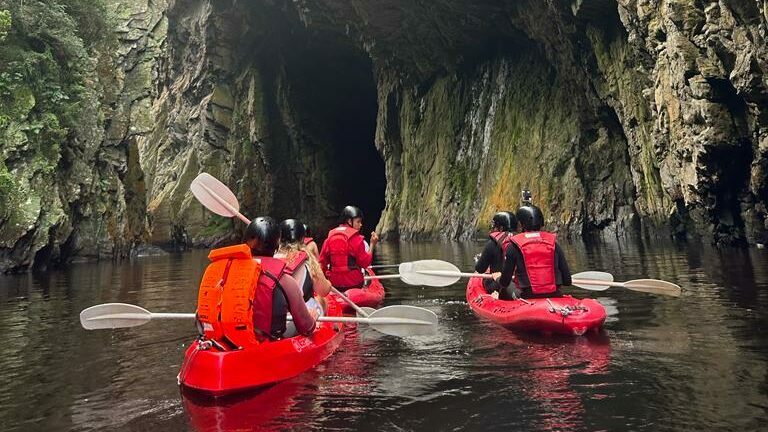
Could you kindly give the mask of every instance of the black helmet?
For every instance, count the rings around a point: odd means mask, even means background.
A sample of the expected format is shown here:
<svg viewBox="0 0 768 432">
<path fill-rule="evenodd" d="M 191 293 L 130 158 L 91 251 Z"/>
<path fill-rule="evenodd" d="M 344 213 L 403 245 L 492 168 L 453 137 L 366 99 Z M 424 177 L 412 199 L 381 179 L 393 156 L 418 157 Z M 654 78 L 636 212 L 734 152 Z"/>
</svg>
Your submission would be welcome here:
<svg viewBox="0 0 768 432">
<path fill-rule="evenodd" d="M 352 206 L 346 206 L 341 213 L 342 221 L 346 221 L 350 219 L 358 218 L 363 218 L 364 216 L 362 211 L 358 207 Z"/>
<path fill-rule="evenodd" d="M 248 226 L 245 233 L 245 241 L 255 240 L 255 244 L 252 247 L 253 254 L 257 256 L 272 256 L 277 249 L 280 238 L 280 230 L 275 220 L 268 216 L 264 217 L 259 217 L 253 220 Z"/>
<path fill-rule="evenodd" d="M 517 218 L 521 225 L 524 231 L 538 231 L 542 228 L 544 220 L 543 214 L 538 207 L 531 205 L 521 206 L 517 211 Z"/>
<path fill-rule="evenodd" d="M 516 216 L 515 217 L 515 212 L 509 211 L 505 211 L 510 217 L 510 230 L 508 231 L 516 231 L 518 227 L 518 220 Z"/>
<path fill-rule="evenodd" d="M 515 216 L 510 213 L 505 211 L 497 212 L 493 217 L 492 220 L 493 227 L 502 231 L 511 231 L 514 226 L 516 226 L 516 221 Z"/>
<path fill-rule="evenodd" d="M 310 228 L 307 224 L 302 224 L 304 228 L 304 236 L 306 237 L 310 237 L 312 236 Z"/>
<path fill-rule="evenodd" d="M 281 243 L 301 243 L 305 235 L 305 226 L 296 219 L 287 219 L 282 221 L 280 225 L 280 239 Z"/>
</svg>

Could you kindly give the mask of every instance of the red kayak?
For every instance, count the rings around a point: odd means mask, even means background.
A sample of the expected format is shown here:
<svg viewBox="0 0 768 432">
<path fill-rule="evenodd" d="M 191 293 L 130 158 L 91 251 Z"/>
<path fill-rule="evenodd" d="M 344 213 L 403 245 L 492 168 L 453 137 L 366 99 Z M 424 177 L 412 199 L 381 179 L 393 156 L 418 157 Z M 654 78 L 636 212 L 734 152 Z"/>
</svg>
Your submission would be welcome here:
<svg viewBox="0 0 768 432">
<path fill-rule="evenodd" d="M 367 286 L 360 288 L 353 288 L 343 291 L 354 303 L 361 307 L 374 307 L 378 306 L 382 303 L 385 296 L 385 292 L 384 287 L 378 278 L 369 281 Z M 342 308 L 344 313 L 351 314 L 355 313 L 352 307 L 337 295 L 331 293 L 328 298 L 333 300 Z M 368 275 L 376 275 L 371 269 L 366 269 Z"/>
<path fill-rule="evenodd" d="M 568 296 L 547 299 L 507 300 L 495 299 L 487 293 L 480 278 L 470 278 L 466 293 L 467 301 L 473 311 L 478 315 L 495 323 L 510 329 L 516 330 L 573 335 L 581 335 L 589 330 L 598 331 L 602 326 L 606 318 L 605 308 L 597 301 L 590 299 L 581 300 Z"/>
<path fill-rule="evenodd" d="M 273 384 L 296 376 L 312 368 L 333 354 L 340 345 L 344 337 L 343 325 L 339 323 L 323 322 L 318 324 L 314 333 L 310 337 L 300 336 L 248 346 L 238 350 L 222 351 L 204 342 L 197 340 L 187 349 L 178 377 L 179 384 L 185 388 L 214 396 L 220 396 Z M 342 316 L 341 308 L 333 302 L 329 302 L 326 316 Z"/>
</svg>

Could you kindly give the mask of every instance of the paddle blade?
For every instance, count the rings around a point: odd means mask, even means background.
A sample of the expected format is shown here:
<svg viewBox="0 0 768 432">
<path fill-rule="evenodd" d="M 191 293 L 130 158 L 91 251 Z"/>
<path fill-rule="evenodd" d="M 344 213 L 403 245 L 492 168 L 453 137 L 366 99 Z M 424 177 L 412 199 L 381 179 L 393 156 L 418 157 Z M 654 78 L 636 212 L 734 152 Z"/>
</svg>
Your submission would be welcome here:
<svg viewBox="0 0 768 432">
<path fill-rule="evenodd" d="M 80 314 L 80 320 L 82 327 L 88 330 L 104 329 L 123 328 L 139 326 L 149 322 L 153 315 L 148 311 L 138 306 L 120 303 L 108 303 L 90 307 L 84 310 Z"/>
<path fill-rule="evenodd" d="M 461 277 L 453 275 L 444 275 L 424 274 L 418 272 L 425 271 L 442 271 L 456 273 L 460 273 L 459 269 L 451 263 L 439 260 L 420 260 L 420 261 L 401 263 L 399 267 L 400 278 L 405 282 L 411 285 L 418 285 L 439 287 L 452 285 L 458 281 Z"/>
<path fill-rule="evenodd" d="M 391 305 L 375 310 L 369 314 L 368 324 L 374 329 L 385 334 L 401 337 L 424 335 L 431 335 L 437 332 L 438 319 L 436 314 L 429 310 L 419 307 L 404 305 Z"/>
<path fill-rule="evenodd" d="M 628 289 L 641 292 L 678 297 L 681 295 L 682 291 L 681 287 L 673 283 L 661 280 L 651 279 L 638 279 L 625 282 L 623 286 Z"/>
<path fill-rule="evenodd" d="M 573 280 L 585 279 L 598 280 L 610 282 L 614 282 L 614 278 L 612 274 L 606 272 L 592 271 L 585 271 L 575 274 L 571 275 Z M 594 285 L 579 283 L 574 282 L 573 285 L 584 289 L 596 291 L 602 291 L 606 290 L 611 287 L 604 285 Z"/>
<path fill-rule="evenodd" d="M 209 174 L 204 172 L 198 175 L 192 182 L 190 188 L 193 194 L 206 208 L 219 215 L 227 217 L 234 217 L 238 215 L 239 209 L 239 202 L 231 190 L 225 185 L 217 179 Z"/>
</svg>

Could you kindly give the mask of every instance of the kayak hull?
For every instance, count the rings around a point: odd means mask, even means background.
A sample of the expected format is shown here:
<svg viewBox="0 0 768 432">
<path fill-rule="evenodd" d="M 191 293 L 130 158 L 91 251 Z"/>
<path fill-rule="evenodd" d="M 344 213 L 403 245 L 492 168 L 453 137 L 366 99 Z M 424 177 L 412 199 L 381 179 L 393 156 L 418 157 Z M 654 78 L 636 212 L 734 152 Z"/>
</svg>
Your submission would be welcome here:
<svg viewBox="0 0 768 432">
<path fill-rule="evenodd" d="M 376 307 L 382 304 L 385 296 L 385 290 L 380 280 L 376 279 L 372 279 L 367 286 L 360 288 L 352 288 L 345 291 L 344 294 L 360 307 Z M 331 293 L 328 298 L 339 305 L 345 314 L 354 314 L 355 312 L 353 308 L 336 294 Z M 371 269 L 366 269 L 368 276 L 376 275 Z"/>
<path fill-rule="evenodd" d="M 332 355 L 340 345 L 344 336 L 343 325 L 339 323 L 320 322 L 313 334 L 307 337 L 299 336 L 259 344 L 232 351 L 220 351 L 213 347 L 206 347 L 198 340 L 194 341 L 187 350 L 178 377 L 179 384 L 187 389 L 213 396 L 222 396 L 270 385 L 296 376 L 314 367 Z M 328 306 L 327 316 L 341 316 L 341 309 L 332 304 Z"/>
<path fill-rule="evenodd" d="M 591 330 L 597 331 L 603 326 L 606 316 L 605 308 L 598 302 L 592 299 L 578 299 L 568 296 L 546 299 L 508 300 L 495 299 L 487 293 L 480 278 L 470 278 L 467 287 L 466 296 L 468 304 L 476 315 L 509 329 L 514 330 L 552 334 L 581 335 Z"/>
</svg>

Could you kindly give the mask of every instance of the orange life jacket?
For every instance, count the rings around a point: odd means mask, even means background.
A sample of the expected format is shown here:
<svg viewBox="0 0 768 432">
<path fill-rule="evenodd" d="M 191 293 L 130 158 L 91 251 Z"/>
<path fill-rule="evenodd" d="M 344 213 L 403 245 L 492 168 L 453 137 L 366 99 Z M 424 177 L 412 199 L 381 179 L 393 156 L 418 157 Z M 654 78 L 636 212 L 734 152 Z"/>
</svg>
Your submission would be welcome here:
<svg viewBox="0 0 768 432">
<path fill-rule="evenodd" d="M 235 347 L 258 343 L 254 330 L 252 308 L 258 281 L 261 273 L 261 264 L 253 259 L 248 245 L 241 244 L 212 250 L 208 256 L 210 262 L 202 279 L 198 295 L 197 317 L 201 324 L 205 337 Z"/>
</svg>

